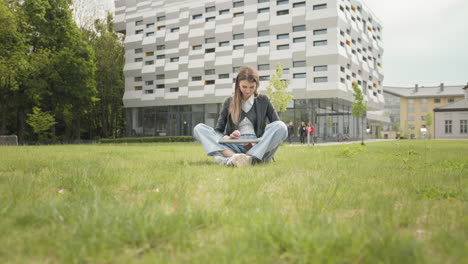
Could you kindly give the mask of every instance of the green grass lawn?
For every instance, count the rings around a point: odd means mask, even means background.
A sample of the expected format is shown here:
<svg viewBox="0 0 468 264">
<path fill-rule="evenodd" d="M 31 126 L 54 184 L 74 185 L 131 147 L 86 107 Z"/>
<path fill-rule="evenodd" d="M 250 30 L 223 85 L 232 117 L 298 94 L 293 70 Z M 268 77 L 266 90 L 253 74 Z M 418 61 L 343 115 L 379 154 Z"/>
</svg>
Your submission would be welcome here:
<svg viewBox="0 0 468 264">
<path fill-rule="evenodd" d="M 465 263 L 468 258 L 468 188 L 468 141 L 397 141 L 348 145 L 301 147 L 284 145 L 279 150 L 274 163 L 242 168 L 225 167 L 212 164 L 198 143 L 179 143 L 0 147 L 0 263 L 268 263 Z"/>
</svg>

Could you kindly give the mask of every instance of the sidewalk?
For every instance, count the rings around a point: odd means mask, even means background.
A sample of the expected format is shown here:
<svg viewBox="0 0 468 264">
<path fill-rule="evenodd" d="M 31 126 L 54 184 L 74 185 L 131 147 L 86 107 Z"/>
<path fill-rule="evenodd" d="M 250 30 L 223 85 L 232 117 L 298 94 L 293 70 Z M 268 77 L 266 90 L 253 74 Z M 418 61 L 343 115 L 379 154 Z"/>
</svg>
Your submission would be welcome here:
<svg viewBox="0 0 468 264">
<path fill-rule="evenodd" d="M 333 142 L 315 143 L 315 146 L 326 146 L 335 145 L 354 144 L 361 144 L 361 140 L 357 141 L 349 141 Z M 394 141 L 399 139 L 365 139 L 364 142 L 365 144 L 370 143 L 379 142 L 390 141 Z M 291 144 L 285 143 L 287 146 L 296 147 L 313 147 L 312 143 L 311 145 L 296 143 Z"/>
</svg>

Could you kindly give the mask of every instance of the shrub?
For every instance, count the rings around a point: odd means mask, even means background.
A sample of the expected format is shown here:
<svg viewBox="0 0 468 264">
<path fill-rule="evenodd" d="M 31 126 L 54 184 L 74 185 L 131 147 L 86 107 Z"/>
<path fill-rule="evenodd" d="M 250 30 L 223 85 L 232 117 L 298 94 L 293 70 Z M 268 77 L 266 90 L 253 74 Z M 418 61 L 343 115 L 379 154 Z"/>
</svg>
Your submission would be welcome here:
<svg viewBox="0 0 468 264">
<path fill-rule="evenodd" d="M 108 143 L 139 143 L 160 142 L 191 142 L 195 139 L 191 136 L 166 136 L 164 137 L 147 137 L 131 138 L 127 138 L 105 139 L 101 139 L 100 142 L 105 144 Z"/>
</svg>

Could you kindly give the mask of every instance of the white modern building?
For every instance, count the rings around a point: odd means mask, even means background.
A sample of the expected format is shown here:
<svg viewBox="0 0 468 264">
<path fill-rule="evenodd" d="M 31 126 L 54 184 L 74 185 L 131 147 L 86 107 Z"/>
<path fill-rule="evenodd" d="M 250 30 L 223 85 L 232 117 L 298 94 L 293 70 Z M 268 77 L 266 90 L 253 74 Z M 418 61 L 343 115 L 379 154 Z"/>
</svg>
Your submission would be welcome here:
<svg viewBox="0 0 468 264">
<path fill-rule="evenodd" d="M 125 34 L 126 63 L 124 68 L 125 80 L 125 92 L 123 100 L 127 116 L 127 134 L 133 136 L 190 135 L 193 127 L 200 122 L 215 125 L 221 102 L 233 93 L 233 80 L 241 66 L 248 65 L 258 69 L 261 81 L 260 91 L 265 93 L 276 64 L 280 62 L 284 70 L 283 78 L 290 80 L 289 88 L 295 99 L 286 112 L 280 115 L 284 121 L 294 121 L 297 127 L 301 121 L 316 123 L 316 135 L 326 141 L 344 134 L 360 135 L 360 122 L 351 115 L 352 93 L 352 82 L 357 82 L 363 89 L 370 111 L 377 112 L 383 109 L 384 99 L 382 89 L 383 76 L 382 61 L 382 26 L 374 15 L 360 1 L 348 0 L 205 0 L 115 0 L 115 26 L 117 31 Z M 368 118 L 380 121 L 378 115 L 368 114 Z"/>
</svg>

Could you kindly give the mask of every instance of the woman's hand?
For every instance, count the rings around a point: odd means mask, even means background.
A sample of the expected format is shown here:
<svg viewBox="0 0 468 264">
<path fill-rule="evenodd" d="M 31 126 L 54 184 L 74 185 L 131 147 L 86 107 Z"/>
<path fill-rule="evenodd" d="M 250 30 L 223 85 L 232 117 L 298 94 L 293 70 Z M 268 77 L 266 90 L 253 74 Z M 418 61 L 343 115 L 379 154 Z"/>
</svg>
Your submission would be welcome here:
<svg viewBox="0 0 468 264">
<path fill-rule="evenodd" d="M 229 137 L 232 139 L 237 139 L 239 138 L 241 134 L 240 131 L 236 130 L 234 131 L 233 131 Z"/>
</svg>

